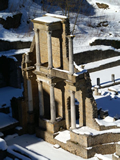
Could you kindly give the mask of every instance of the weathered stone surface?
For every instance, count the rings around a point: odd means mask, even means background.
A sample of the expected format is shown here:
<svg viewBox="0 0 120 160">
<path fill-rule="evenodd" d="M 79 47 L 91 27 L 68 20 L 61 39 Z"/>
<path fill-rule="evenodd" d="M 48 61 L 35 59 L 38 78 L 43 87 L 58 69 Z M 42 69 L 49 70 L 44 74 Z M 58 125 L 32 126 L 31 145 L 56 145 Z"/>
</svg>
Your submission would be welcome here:
<svg viewBox="0 0 120 160">
<path fill-rule="evenodd" d="M 116 144 L 116 153 L 119 157 L 120 155 L 120 144 Z"/>
<path fill-rule="evenodd" d="M 92 46 L 97 45 L 102 45 L 111 46 L 118 49 L 120 48 L 120 41 L 118 40 L 109 40 L 105 39 L 107 40 L 97 39 L 93 42 L 89 44 Z"/>
<path fill-rule="evenodd" d="M 13 49 L 18 49 L 29 48 L 31 43 L 30 41 L 26 42 L 18 41 L 12 42 L 8 41 L 0 40 L 0 51 L 7 51 Z"/>
<path fill-rule="evenodd" d="M 113 50 L 104 50 L 106 51 L 100 50 L 94 50 L 92 51 L 88 51 L 77 53 L 73 55 L 74 57 L 74 61 L 75 61 L 77 65 L 83 64 L 91 62 L 93 62 L 104 59 L 109 58 L 116 56 L 119 56 L 119 52 L 117 52 Z"/>
</svg>

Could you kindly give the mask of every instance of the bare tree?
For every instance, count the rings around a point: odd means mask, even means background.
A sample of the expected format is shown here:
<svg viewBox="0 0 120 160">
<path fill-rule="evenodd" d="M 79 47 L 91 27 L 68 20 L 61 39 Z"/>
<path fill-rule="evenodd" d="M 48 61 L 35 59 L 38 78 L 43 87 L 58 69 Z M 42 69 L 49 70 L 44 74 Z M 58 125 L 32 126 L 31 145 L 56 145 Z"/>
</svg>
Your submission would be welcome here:
<svg viewBox="0 0 120 160">
<path fill-rule="evenodd" d="M 81 7 L 82 1 L 84 0 L 45 0 L 47 1 L 42 1 L 44 7 L 45 9 L 45 3 L 47 2 L 48 5 L 52 6 L 56 6 L 60 8 L 62 12 L 62 14 L 68 17 L 72 22 L 74 24 L 72 30 L 71 29 L 71 34 L 73 34 L 75 30 L 75 26 L 77 23 L 78 17 Z"/>
</svg>

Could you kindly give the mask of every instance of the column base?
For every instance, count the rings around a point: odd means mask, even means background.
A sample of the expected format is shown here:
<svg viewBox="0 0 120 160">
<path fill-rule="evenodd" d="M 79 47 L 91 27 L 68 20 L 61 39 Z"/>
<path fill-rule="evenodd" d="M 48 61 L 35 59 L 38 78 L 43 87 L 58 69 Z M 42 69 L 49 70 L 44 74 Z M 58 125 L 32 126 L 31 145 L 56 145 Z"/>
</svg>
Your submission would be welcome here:
<svg viewBox="0 0 120 160">
<path fill-rule="evenodd" d="M 34 112 L 32 111 L 28 111 L 28 123 L 34 123 Z"/>
<path fill-rule="evenodd" d="M 54 133 L 60 131 L 61 129 L 65 129 L 65 120 L 64 120 L 60 118 L 58 119 L 54 122 L 52 122 L 49 120 L 39 118 L 39 127 L 51 133 Z"/>
</svg>

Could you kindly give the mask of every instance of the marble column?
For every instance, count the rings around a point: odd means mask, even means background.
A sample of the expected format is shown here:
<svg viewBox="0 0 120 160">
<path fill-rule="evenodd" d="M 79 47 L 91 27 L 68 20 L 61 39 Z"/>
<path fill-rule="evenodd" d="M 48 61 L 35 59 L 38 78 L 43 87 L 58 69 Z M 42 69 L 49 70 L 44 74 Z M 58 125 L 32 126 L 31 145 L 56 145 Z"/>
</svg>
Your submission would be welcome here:
<svg viewBox="0 0 120 160">
<path fill-rule="evenodd" d="M 115 75 L 113 74 L 111 74 L 111 81 L 114 82 L 115 82 Z"/>
<path fill-rule="evenodd" d="M 48 31 L 47 34 L 48 48 L 48 68 L 51 69 L 52 69 L 53 65 L 52 54 L 52 45 L 51 36 L 52 32 L 50 31 Z"/>
<path fill-rule="evenodd" d="M 29 55 L 28 51 L 25 55 L 25 62 L 28 63 L 29 63 Z"/>
<path fill-rule="evenodd" d="M 55 102 L 54 89 L 54 85 L 56 84 L 50 84 L 50 110 L 51 118 L 51 122 L 55 122 L 56 118 L 56 113 Z"/>
<path fill-rule="evenodd" d="M 74 36 L 73 35 L 69 35 L 68 37 L 69 43 L 69 73 L 72 74 L 74 73 L 74 69 L 73 60 L 73 40 Z"/>
<path fill-rule="evenodd" d="M 41 63 L 40 50 L 40 44 L 39 33 L 39 29 L 35 29 L 35 38 L 36 52 L 36 70 L 38 70 L 39 72 Z"/>
<path fill-rule="evenodd" d="M 70 91 L 71 103 L 71 129 L 75 129 L 76 127 L 76 114 L 75 101 L 75 92 L 74 91 Z"/>
<path fill-rule="evenodd" d="M 40 117 L 44 117 L 44 107 L 43 94 L 42 81 L 37 80 L 38 84 L 38 88 L 39 102 L 39 113 Z"/>
<path fill-rule="evenodd" d="M 32 112 L 33 110 L 33 102 L 32 91 L 32 87 L 31 80 L 29 79 L 27 79 L 27 83 L 28 93 L 28 108 L 29 112 Z"/>
</svg>

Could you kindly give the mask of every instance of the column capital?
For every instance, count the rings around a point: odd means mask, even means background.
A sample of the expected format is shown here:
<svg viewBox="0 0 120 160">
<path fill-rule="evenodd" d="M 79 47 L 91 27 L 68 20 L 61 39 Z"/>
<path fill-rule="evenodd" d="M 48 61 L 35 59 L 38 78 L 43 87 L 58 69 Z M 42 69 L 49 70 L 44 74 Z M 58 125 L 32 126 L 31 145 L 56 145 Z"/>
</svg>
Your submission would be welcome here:
<svg viewBox="0 0 120 160">
<path fill-rule="evenodd" d="M 75 93 L 75 91 L 71 90 L 70 89 L 70 93 L 76 94 Z"/>
<path fill-rule="evenodd" d="M 57 84 L 55 83 L 49 82 L 49 86 L 55 87 L 54 86 Z"/>
<path fill-rule="evenodd" d="M 39 83 L 42 83 L 42 80 L 37 79 L 35 80 Z"/>
<path fill-rule="evenodd" d="M 72 39 L 76 36 L 74 35 L 70 34 L 72 35 L 68 35 L 67 37 L 68 39 Z"/>
<path fill-rule="evenodd" d="M 39 30 L 40 29 L 36 28 L 35 27 L 34 32 L 39 32 Z"/>
<path fill-rule="evenodd" d="M 45 31 L 50 35 L 52 34 L 52 31 L 50 30 Z"/>
</svg>

